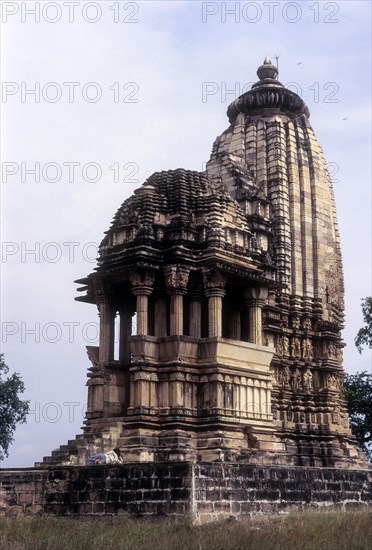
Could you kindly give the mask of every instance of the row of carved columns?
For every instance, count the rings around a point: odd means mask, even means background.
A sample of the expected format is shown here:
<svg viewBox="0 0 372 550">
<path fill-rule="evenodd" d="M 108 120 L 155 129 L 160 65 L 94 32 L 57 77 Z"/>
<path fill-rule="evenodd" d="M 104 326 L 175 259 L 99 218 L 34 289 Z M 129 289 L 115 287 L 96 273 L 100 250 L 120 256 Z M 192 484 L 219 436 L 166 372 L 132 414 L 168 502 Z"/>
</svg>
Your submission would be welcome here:
<svg viewBox="0 0 372 550">
<path fill-rule="evenodd" d="M 160 297 L 155 299 L 153 305 L 154 324 L 153 335 L 159 337 L 167 335 L 169 325 L 169 335 L 184 335 L 184 298 L 188 293 L 189 321 L 188 334 L 193 337 L 200 338 L 202 334 L 202 306 L 203 294 L 201 290 L 188 292 L 188 281 L 189 273 L 184 269 L 177 266 L 167 266 L 164 271 L 166 291 L 169 297 L 169 311 L 167 307 L 167 299 Z M 120 321 L 120 336 L 119 359 L 121 363 L 130 363 L 130 354 L 128 340 L 132 332 L 132 309 L 125 303 L 117 309 L 110 300 L 110 295 L 102 293 L 97 299 L 100 318 L 99 359 L 101 364 L 109 363 L 113 358 L 114 340 L 114 326 L 116 313 L 119 309 Z M 203 274 L 204 295 L 208 301 L 208 337 L 222 337 L 222 321 L 223 299 L 225 295 L 226 278 L 220 273 L 208 271 Z M 131 290 L 136 299 L 135 309 L 137 326 L 136 331 L 137 335 L 144 336 L 149 335 L 149 298 L 153 292 L 154 274 L 150 272 L 138 272 L 133 274 L 130 279 L 132 286 Z M 267 295 L 267 290 L 263 287 L 250 287 L 244 291 L 244 305 L 247 311 L 249 332 L 246 339 L 252 343 L 262 345 L 262 311 Z M 242 340 L 242 331 L 240 315 L 240 311 L 230 310 L 229 315 L 229 326 L 228 331 L 231 339 Z"/>
</svg>

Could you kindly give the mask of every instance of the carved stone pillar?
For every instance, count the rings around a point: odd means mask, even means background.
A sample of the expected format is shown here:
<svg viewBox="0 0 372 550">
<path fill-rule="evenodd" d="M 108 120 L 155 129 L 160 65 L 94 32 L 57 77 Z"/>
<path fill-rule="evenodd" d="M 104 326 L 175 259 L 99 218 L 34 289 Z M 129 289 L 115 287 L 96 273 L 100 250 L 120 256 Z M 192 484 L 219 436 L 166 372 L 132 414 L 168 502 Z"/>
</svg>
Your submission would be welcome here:
<svg viewBox="0 0 372 550">
<path fill-rule="evenodd" d="M 119 307 L 120 323 L 119 351 L 119 360 L 122 365 L 129 365 L 131 360 L 131 356 L 129 340 L 132 330 L 132 317 L 133 313 L 132 308 L 128 303 L 124 303 Z"/>
<path fill-rule="evenodd" d="M 132 305 L 128 299 L 126 302 L 121 305 L 119 309 L 120 319 L 120 329 L 119 352 L 119 361 L 121 366 L 125 367 L 125 372 L 123 375 L 123 387 L 121 391 L 122 410 L 126 411 L 130 400 L 130 379 L 129 368 L 131 364 L 131 358 L 130 341 L 129 341 L 132 331 L 132 319 L 133 313 Z"/>
<path fill-rule="evenodd" d="M 176 293 L 175 291 L 172 291 L 170 298 L 170 335 L 183 335 L 183 294 Z"/>
<path fill-rule="evenodd" d="M 170 296 L 170 335 L 183 335 L 183 296 L 187 293 L 187 289 L 189 270 L 176 265 L 166 266 L 164 271 L 166 287 L 167 291 Z"/>
<path fill-rule="evenodd" d="M 93 383 L 93 400 L 92 398 L 93 411 L 91 415 L 92 418 L 98 418 L 104 416 L 104 376 L 97 376 Z"/>
<path fill-rule="evenodd" d="M 201 338 L 201 301 L 200 296 L 192 295 L 189 308 L 189 315 L 190 319 L 189 328 L 189 332 L 190 336 L 197 338 Z"/>
<path fill-rule="evenodd" d="M 95 289 L 95 293 L 96 301 L 99 312 L 100 327 L 99 336 L 99 364 L 104 365 L 113 360 L 114 354 L 114 327 L 116 308 L 112 303 L 112 299 L 107 288 L 105 288 L 101 282 L 96 282 Z"/>
<path fill-rule="evenodd" d="M 245 299 L 245 303 L 248 307 L 249 323 L 249 342 L 262 345 L 263 341 L 262 318 L 262 309 L 266 302 L 268 291 L 266 287 L 252 287 L 246 291 L 244 295 Z"/>
<path fill-rule="evenodd" d="M 208 271 L 203 274 L 205 293 L 208 299 L 208 337 L 222 337 L 222 299 L 225 295 L 225 290 L 226 278 L 219 274 L 221 273 Z"/>
<path fill-rule="evenodd" d="M 149 272 L 138 272 L 131 275 L 132 291 L 133 295 L 136 296 L 137 329 L 137 335 L 148 335 L 148 297 L 152 292 L 154 278 L 154 274 Z"/>
<path fill-rule="evenodd" d="M 196 338 L 201 338 L 202 310 L 202 285 L 200 280 L 192 282 L 189 295 L 190 299 L 189 308 L 189 335 Z"/>
<path fill-rule="evenodd" d="M 232 310 L 230 313 L 229 320 L 229 337 L 232 339 L 237 340 L 241 340 L 241 328 L 240 311 L 236 310 Z"/>
<path fill-rule="evenodd" d="M 88 394 L 86 418 L 89 421 L 94 418 L 102 417 L 104 408 L 103 403 L 103 392 L 104 378 L 103 369 L 100 368 L 99 357 L 99 347 L 91 346 L 86 347 L 89 359 L 92 364 L 88 371 L 88 379 L 87 383 L 88 389 Z"/>
<path fill-rule="evenodd" d="M 155 316 L 154 331 L 154 335 L 158 337 L 163 337 L 167 335 L 167 307 L 166 300 L 162 298 L 158 298 L 155 302 Z"/>
</svg>

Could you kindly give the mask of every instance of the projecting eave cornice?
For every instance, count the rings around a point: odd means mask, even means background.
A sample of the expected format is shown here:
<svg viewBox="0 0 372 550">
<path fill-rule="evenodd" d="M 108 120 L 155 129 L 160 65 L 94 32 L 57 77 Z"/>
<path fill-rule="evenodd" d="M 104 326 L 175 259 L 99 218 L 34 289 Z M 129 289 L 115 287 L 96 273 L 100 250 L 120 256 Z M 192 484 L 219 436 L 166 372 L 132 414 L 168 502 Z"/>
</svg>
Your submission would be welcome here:
<svg viewBox="0 0 372 550">
<path fill-rule="evenodd" d="M 310 116 L 310 112 L 304 101 L 295 93 L 285 88 L 267 85 L 262 85 L 247 92 L 232 102 L 228 108 L 227 113 L 230 123 L 234 123 L 238 115 L 241 113 L 247 116 L 256 116 L 260 114 L 264 115 L 269 112 L 272 114 L 283 114 L 293 119 L 301 115 L 305 115 L 308 119 Z"/>
<path fill-rule="evenodd" d="M 304 115 L 309 118 L 310 114 L 309 109 L 301 98 L 295 93 L 285 88 L 278 80 L 278 69 L 267 56 L 263 63 L 257 70 L 259 81 L 254 84 L 250 90 L 232 102 L 228 108 L 227 113 L 230 123 L 234 123 L 239 114 L 254 116 L 262 115 L 263 116 L 279 114 L 283 114 L 293 119 L 301 115 Z"/>
</svg>

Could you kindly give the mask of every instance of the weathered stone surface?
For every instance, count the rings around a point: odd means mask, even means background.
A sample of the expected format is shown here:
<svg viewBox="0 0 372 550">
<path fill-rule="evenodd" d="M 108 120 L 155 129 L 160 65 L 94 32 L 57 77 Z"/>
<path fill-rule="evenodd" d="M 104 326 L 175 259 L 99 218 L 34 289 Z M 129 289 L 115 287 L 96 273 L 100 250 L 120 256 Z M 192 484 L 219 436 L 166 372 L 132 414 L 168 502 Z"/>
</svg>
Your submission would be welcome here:
<svg viewBox="0 0 372 550">
<path fill-rule="evenodd" d="M 190 514 L 196 522 L 204 522 L 231 516 L 236 517 L 260 513 L 275 513 L 333 506 L 341 510 L 372 506 L 372 471 L 327 469 L 321 468 L 280 467 L 240 464 L 182 463 L 147 463 L 112 466 L 74 467 L 25 470 L 1 470 L 0 475 L 0 515 L 39 514 L 97 516 L 124 514 L 145 517 L 167 516 L 174 517 Z M 24 487 L 26 479 L 29 491 L 25 494 Z"/>
</svg>

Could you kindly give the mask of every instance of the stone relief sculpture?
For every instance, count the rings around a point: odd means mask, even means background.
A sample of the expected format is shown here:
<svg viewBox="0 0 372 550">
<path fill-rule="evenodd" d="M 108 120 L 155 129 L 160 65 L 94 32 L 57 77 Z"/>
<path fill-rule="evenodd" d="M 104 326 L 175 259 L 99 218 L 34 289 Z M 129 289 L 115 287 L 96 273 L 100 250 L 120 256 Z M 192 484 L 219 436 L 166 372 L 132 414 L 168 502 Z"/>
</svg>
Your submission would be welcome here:
<svg viewBox="0 0 372 550">
<path fill-rule="evenodd" d="M 303 359 L 312 360 L 313 358 L 313 348 L 311 340 L 307 338 L 306 337 L 303 341 L 303 353 L 302 355 Z"/>
<path fill-rule="evenodd" d="M 303 389 L 305 394 L 311 394 L 313 391 L 313 376 L 310 370 L 306 369 L 303 374 Z"/>
<path fill-rule="evenodd" d="M 291 386 L 294 393 L 300 393 L 302 389 L 302 378 L 301 373 L 297 367 L 292 373 L 291 378 Z"/>
<path fill-rule="evenodd" d="M 300 358 L 301 356 L 301 343 L 299 338 L 297 337 L 293 337 L 292 340 L 291 353 L 292 357 L 296 358 Z"/>
<path fill-rule="evenodd" d="M 284 356 L 288 356 L 289 354 L 289 338 L 285 336 L 283 336 L 282 340 L 282 344 L 283 354 Z"/>
<path fill-rule="evenodd" d="M 292 320 L 292 325 L 293 329 L 297 330 L 300 329 L 301 325 L 299 316 L 296 315 Z"/>
</svg>

